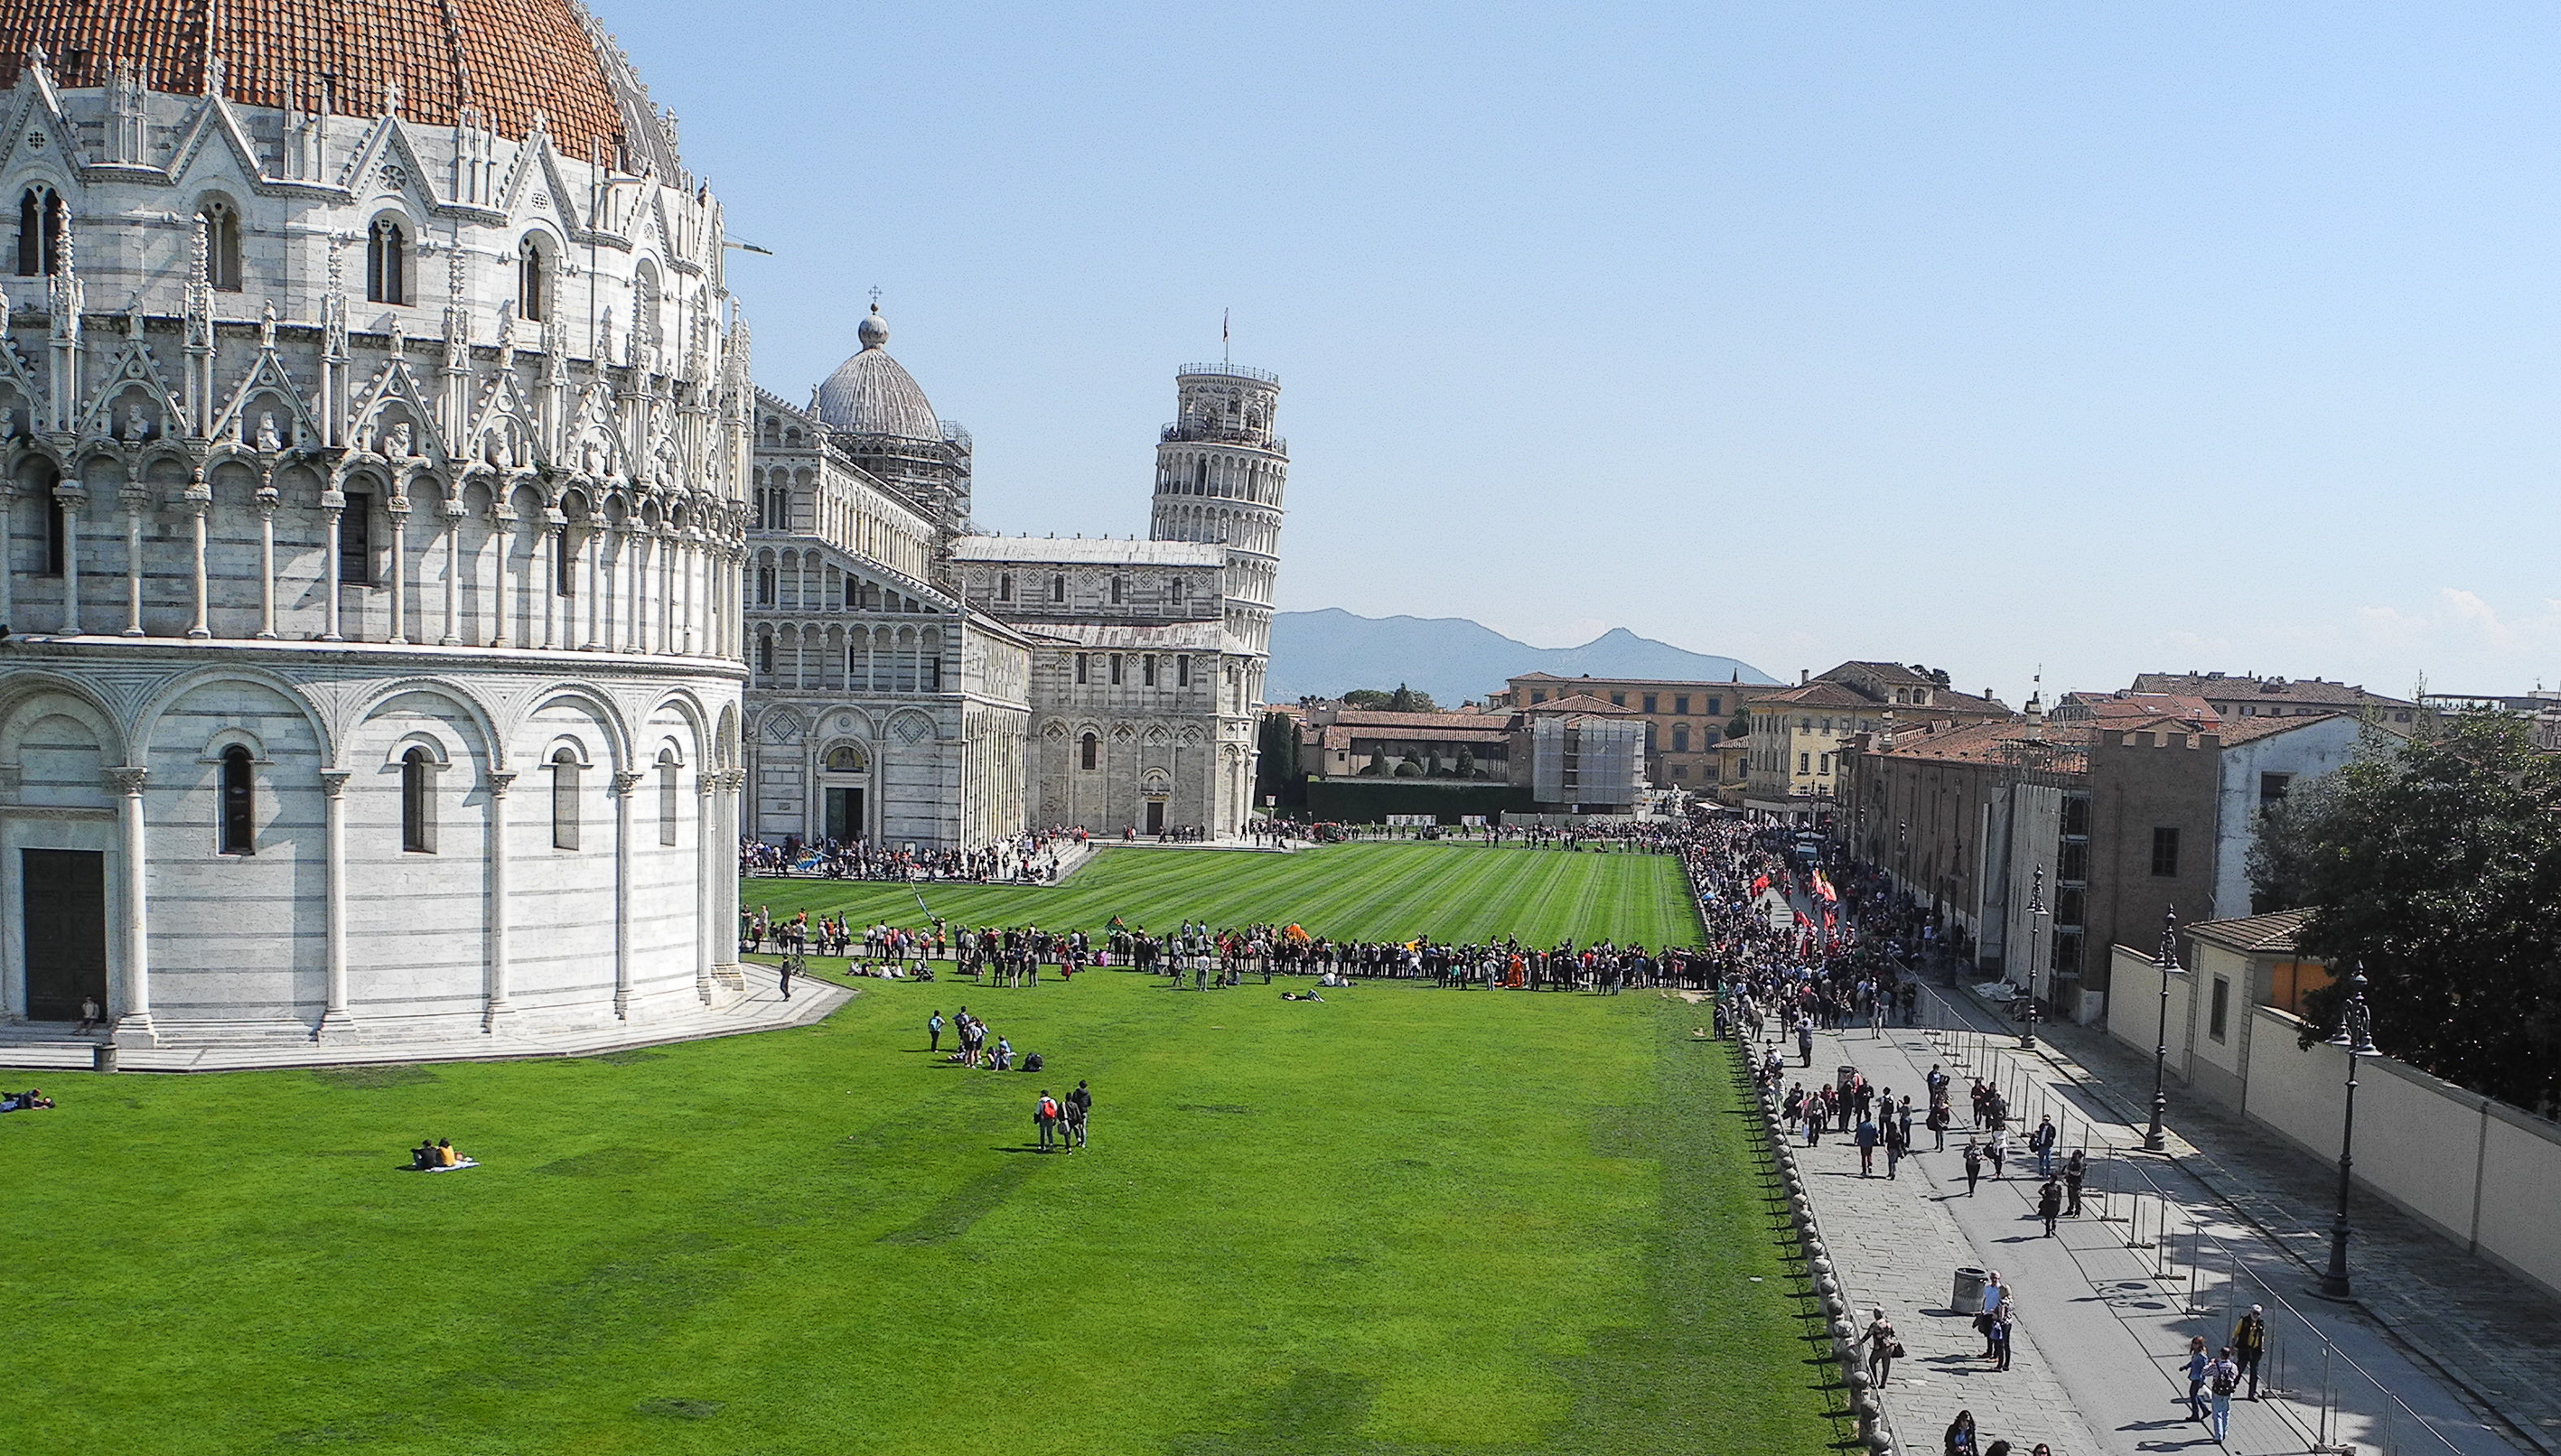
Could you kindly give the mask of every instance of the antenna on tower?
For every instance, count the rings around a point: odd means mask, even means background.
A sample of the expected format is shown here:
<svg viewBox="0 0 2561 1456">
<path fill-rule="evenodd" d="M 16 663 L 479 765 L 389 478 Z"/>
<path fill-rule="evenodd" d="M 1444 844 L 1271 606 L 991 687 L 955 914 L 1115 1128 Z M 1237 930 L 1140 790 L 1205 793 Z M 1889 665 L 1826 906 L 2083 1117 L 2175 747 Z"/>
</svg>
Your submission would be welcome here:
<svg viewBox="0 0 2561 1456">
<path fill-rule="evenodd" d="M 1230 342 L 1231 338 L 1230 317 L 1232 310 L 1222 309 L 1222 365 L 1232 364 Z"/>
</svg>

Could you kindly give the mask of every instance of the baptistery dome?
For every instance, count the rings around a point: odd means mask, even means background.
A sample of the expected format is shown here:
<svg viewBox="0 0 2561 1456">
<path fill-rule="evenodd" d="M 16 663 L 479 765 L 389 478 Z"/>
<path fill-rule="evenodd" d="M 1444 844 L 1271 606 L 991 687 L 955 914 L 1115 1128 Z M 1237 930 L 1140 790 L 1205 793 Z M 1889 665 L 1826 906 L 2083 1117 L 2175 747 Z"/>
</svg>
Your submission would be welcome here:
<svg viewBox="0 0 2561 1456">
<path fill-rule="evenodd" d="M 594 152 L 630 170 L 674 171 L 672 155 L 628 63 L 579 0 L 260 0 L 254 4 L 177 4 L 167 0 L 98 0 L 67 5 L 55 0 L 8 0 L 0 5 L 0 87 L 14 86 L 28 56 L 41 53 L 57 87 L 106 86 L 121 73 L 131 73 L 148 89 L 191 95 L 216 91 L 245 106 L 360 114 L 393 111 L 414 122 L 447 126 L 470 115 L 503 137 L 523 138 L 541 114 L 558 144 L 577 157 Z"/>
<path fill-rule="evenodd" d="M 889 331 L 876 303 L 858 327 L 859 351 L 835 371 L 818 389 L 816 407 L 821 418 L 829 427 L 849 434 L 887 436 L 918 441 L 941 441 L 942 426 L 920 385 L 885 349 Z"/>
</svg>

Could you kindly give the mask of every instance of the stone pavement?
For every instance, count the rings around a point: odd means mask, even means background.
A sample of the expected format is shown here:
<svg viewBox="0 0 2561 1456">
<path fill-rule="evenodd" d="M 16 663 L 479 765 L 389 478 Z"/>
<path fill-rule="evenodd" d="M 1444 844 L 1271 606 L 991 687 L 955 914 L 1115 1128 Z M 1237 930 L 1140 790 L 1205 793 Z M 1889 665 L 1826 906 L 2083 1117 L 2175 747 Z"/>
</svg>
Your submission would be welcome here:
<svg viewBox="0 0 2561 1456">
<path fill-rule="evenodd" d="M 602 1027 L 533 1040 L 497 1035 L 476 1039 L 420 1043 L 306 1042 L 290 1041 L 224 1047 L 121 1048 L 120 1066 L 125 1071 L 218 1071 L 280 1067 L 584 1056 L 637 1048 L 815 1024 L 852 999 L 859 991 L 812 978 L 799 978 L 788 1002 L 779 995 L 777 972 L 751 961 L 741 968 L 747 991 L 715 1006 L 638 1027 Z M 57 1024 L 0 1027 L 0 1067 L 86 1070 L 99 1038 L 70 1036 Z"/>
<path fill-rule="evenodd" d="M 1938 1061 L 1957 1078 L 1959 1122 L 1945 1151 L 1906 1159 L 1899 1179 L 1858 1179 L 1856 1149 L 1836 1133 L 1797 1155 L 1846 1293 L 1862 1310 L 1882 1303 L 1912 1354 L 1883 1393 L 1905 1451 L 1932 1450 L 1957 1408 L 1972 1408 L 1985 1442 L 2006 1438 L 2022 1453 L 2047 1440 L 2057 1456 L 2212 1447 L 2202 1426 L 2187 1422 L 2178 1366 L 2191 1333 L 2220 1347 L 2247 1303 L 2267 1304 L 2275 1337 L 2268 1382 L 2288 1386 L 2260 1402 L 2236 1401 L 2228 1450 L 2253 1456 L 2354 1441 L 2362 1452 L 2508 1453 L 2527 1448 L 2478 1412 L 2430 1363 L 2353 1310 L 2305 1298 L 2294 1253 L 2228 1205 L 2187 1167 L 2199 1154 L 2164 1160 L 2131 1151 L 2141 1135 L 2057 1068 L 2070 1060 L 2051 1051 L 2021 1056 L 2012 1037 L 1959 1037 L 1945 1032 L 1860 1030 L 1818 1036 L 1810 1073 L 1791 1064 L 1781 1087 L 1854 1064 L 1878 1087 L 1919 1093 L 1927 1067 Z M 1962 1168 L 1968 1074 L 2001 1081 L 2032 1127 L 2039 1106 L 2053 1110 L 2095 1160 L 2086 1213 L 2047 1239 L 2035 1218 L 2032 1161 L 2013 1156 L 2005 1181 L 1989 1177 L 1968 1197 Z M 1961 1263 L 1998 1270 L 2015 1290 L 2021 1319 L 2010 1373 L 1990 1373 L 1969 1357 L 1982 1348 L 1967 1318 L 1949 1309 L 1953 1269 Z"/>
<path fill-rule="evenodd" d="M 2561 1302 L 2465 1250 L 2446 1235 L 2378 1199 L 2359 1196 L 2351 1205 L 2351 1271 L 2364 1316 L 2543 1452 L 2561 1451 Z M 2171 1079 L 2168 1122 L 2179 1134 L 2175 1163 L 2301 1268 L 2284 1276 L 2296 1285 L 2327 1264 L 2329 1213 L 2335 1208 L 2335 1163 L 2312 1157 Z M 2152 1059 L 2097 1030 L 2068 1025 L 2046 1027 L 2042 1056 L 2054 1083 L 2130 1119 L 2138 1107 L 2148 1120 Z"/>
</svg>

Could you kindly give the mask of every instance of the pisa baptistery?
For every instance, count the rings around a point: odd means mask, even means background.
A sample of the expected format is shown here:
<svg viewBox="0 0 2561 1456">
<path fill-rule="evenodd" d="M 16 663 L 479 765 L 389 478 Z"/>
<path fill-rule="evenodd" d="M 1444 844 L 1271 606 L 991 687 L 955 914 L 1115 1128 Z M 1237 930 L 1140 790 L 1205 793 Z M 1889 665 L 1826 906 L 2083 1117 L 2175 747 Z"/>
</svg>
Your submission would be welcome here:
<svg viewBox="0 0 2561 1456">
<path fill-rule="evenodd" d="M 0 1022 L 71 1022 L 94 1001 L 123 1045 L 342 1041 L 479 1048 L 695 1014 L 733 983 L 740 581 L 750 400 L 746 331 L 725 285 L 722 208 L 680 162 L 675 117 L 657 110 L 613 42 L 575 0 L 271 0 L 254 5 L 0 0 Z"/>
</svg>

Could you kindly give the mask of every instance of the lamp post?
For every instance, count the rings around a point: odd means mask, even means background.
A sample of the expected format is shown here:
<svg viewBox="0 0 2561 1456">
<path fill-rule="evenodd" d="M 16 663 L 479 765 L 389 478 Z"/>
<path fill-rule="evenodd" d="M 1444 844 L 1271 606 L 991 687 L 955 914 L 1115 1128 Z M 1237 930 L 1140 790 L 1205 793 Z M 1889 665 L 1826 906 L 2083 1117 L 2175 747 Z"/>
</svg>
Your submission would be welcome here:
<svg viewBox="0 0 2561 1456">
<path fill-rule="evenodd" d="M 2020 1037 L 2021 1051 L 2035 1051 L 2037 1047 L 2036 1028 L 2041 1016 L 2037 993 L 2041 921 L 2047 912 L 2041 898 L 2044 870 L 2040 867 L 2034 871 L 2030 900 L 2027 910 L 2030 917 L 2030 947 L 2028 997 L 2024 1012 L 2024 1022 Z"/>
<path fill-rule="evenodd" d="M 2164 927 L 2156 960 L 2160 975 L 2159 1023 L 2150 1123 L 2143 1144 L 2145 1151 L 2162 1152 L 2166 1149 L 2164 1122 L 2166 1106 L 2165 1089 L 2166 1034 L 2170 978 L 2185 971 L 2178 963 L 2175 939 L 2177 925 L 2174 906 L 2165 909 Z"/>
<path fill-rule="evenodd" d="M 2338 1026 L 2327 1043 L 2342 1050 L 2347 1059 L 2337 1207 L 2332 1224 L 2329 1261 L 2315 1292 L 2326 1299 L 2343 1300 L 2353 1298 L 2347 1263 L 2350 1232 L 2348 1206 L 2351 1185 L 2353 1122 L 2358 1057 L 2379 1054 L 2371 1037 L 2371 1015 L 2364 998 L 2368 981 L 2360 969 L 2350 965 Z"/>
</svg>

